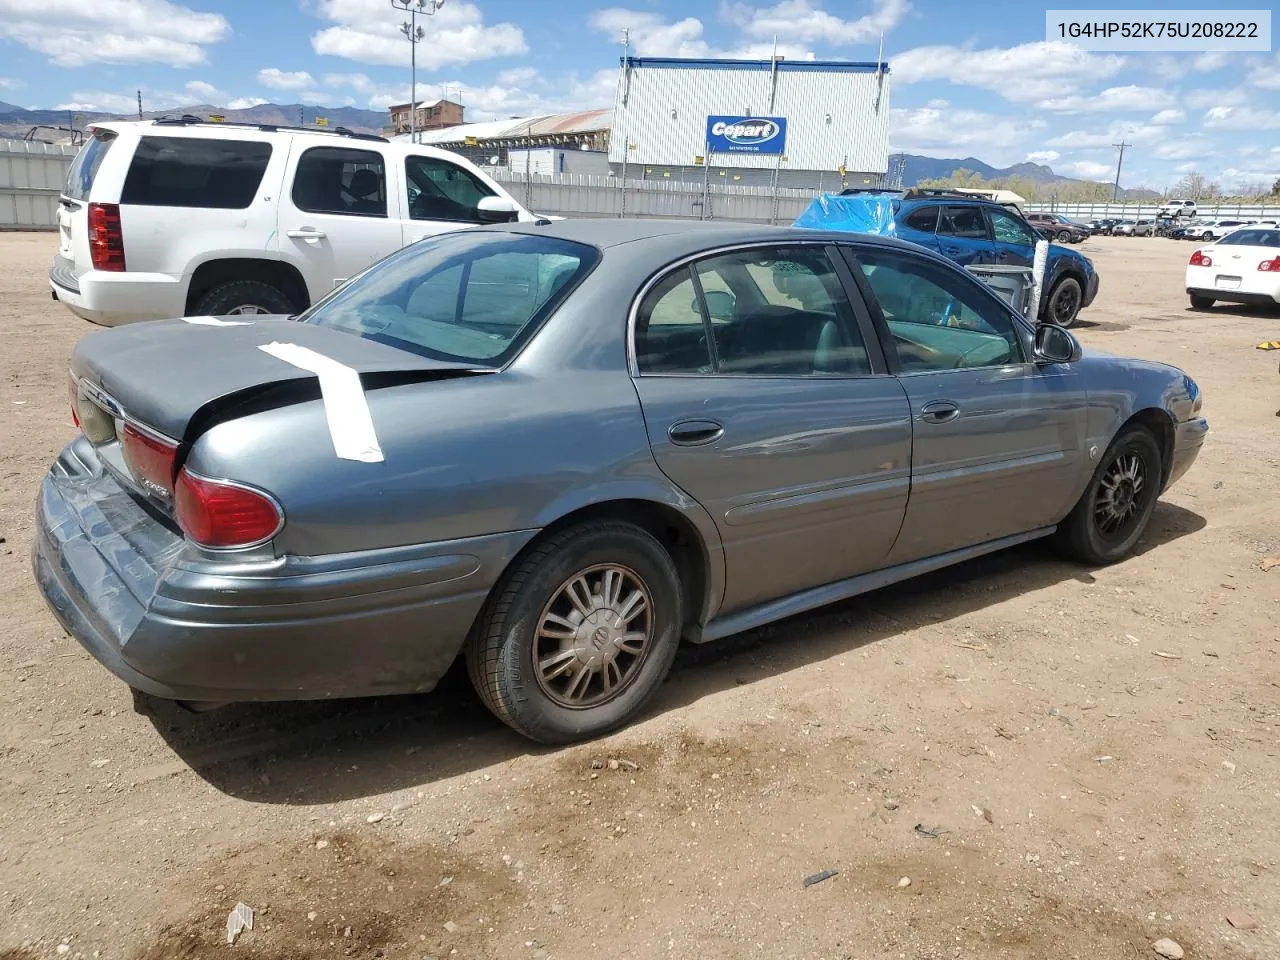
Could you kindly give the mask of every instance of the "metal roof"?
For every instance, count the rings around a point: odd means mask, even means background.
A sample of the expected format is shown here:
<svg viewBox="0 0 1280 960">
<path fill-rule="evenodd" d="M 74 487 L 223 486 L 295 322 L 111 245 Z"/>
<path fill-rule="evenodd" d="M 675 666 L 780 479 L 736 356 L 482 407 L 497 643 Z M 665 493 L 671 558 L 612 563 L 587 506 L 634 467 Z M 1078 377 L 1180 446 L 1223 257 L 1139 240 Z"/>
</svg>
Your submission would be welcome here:
<svg viewBox="0 0 1280 960">
<path fill-rule="evenodd" d="M 648 68 L 665 67 L 701 69 L 757 69 L 772 70 L 775 64 L 774 59 L 749 60 L 709 58 L 620 57 L 621 65 Z M 811 59 L 803 60 L 790 60 L 780 57 L 775 61 L 778 72 L 816 71 L 827 72 L 889 72 L 889 64 L 885 62 L 840 61 Z"/>
<path fill-rule="evenodd" d="M 462 124 L 419 133 L 419 142 L 428 144 L 443 143 L 459 143 L 470 137 L 481 141 L 514 138 L 518 139 L 560 136 L 607 131 L 612 127 L 613 112 L 610 108 L 573 113 L 499 120 Z M 396 139 L 409 139 L 407 134 Z"/>
</svg>

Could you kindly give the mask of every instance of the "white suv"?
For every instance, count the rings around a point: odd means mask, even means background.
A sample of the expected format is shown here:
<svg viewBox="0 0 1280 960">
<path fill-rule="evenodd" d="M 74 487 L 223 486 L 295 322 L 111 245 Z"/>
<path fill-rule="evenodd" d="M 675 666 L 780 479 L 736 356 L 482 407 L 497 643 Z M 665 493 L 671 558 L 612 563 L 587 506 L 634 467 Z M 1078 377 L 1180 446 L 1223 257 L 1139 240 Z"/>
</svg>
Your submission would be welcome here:
<svg viewBox="0 0 1280 960">
<path fill-rule="evenodd" d="M 1158 216 L 1177 218 L 1194 218 L 1197 213 L 1197 203 L 1193 200 L 1169 200 L 1163 204 L 1158 212 Z"/>
<path fill-rule="evenodd" d="M 182 119 L 96 123 L 71 166 L 59 208 L 60 247 L 49 276 L 54 297 L 80 317 L 106 325 L 183 316 L 299 312 L 385 255 L 425 237 L 482 223 L 537 220 L 485 173 L 459 156 L 427 146 L 399 143 L 338 128 L 332 132 Z"/>
</svg>

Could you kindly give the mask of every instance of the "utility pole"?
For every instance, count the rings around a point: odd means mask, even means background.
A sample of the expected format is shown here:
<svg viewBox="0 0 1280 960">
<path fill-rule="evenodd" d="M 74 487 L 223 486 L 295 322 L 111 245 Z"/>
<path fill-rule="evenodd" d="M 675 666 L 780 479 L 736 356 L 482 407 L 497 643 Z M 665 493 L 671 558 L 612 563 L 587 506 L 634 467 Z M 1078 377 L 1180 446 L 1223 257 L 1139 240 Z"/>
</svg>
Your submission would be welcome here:
<svg viewBox="0 0 1280 960">
<path fill-rule="evenodd" d="M 409 20 L 402 23 L 400 29 L 403 35 L 410 41 L 411 49 L 410 141 L 417 143 L 417 135 L 416 62 L 416 45 L 425 38 L 425 30 L 416 23 L 417 14 L 434 15 L 445 4 L 446 0 L 391 0 L 392 6 L 409 14 Z"/>
<path fill-rule="evenodd" d="M 143 119 L 143 108 L 141 91 L 140 88 L 137 92 L 138 117 L 139 121 Z"/>
<path fill-rule="evenodd" d="M 1119 150 L 1119 154 L 1115 180 L 1113 188 L 1113 202 L 1118 201 L 1119 182 L 1125 148 L 1130 145 L 1124 142 L 1122 137 L 1122 141 L 1118 144 L 1111 145 Z"/>
</svg>

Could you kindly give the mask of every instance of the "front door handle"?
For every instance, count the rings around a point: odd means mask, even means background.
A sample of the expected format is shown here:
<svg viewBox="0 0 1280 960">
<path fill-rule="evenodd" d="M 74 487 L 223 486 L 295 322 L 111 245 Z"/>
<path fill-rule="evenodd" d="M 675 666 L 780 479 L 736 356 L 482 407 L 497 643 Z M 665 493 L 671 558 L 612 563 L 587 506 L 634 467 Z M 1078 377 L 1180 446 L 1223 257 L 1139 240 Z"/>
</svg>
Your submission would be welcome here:
<svg viewBox="0 0 1280 960">
<path fill-rule="evenodd" d="M 286 231 L 289 238 L 309 240 L 318 240 L 326 238 L 326 232 L 313 228 L 304 228 Z"/>
<path fill-rule="evenodd" d="M 723 425 L 716 421 L 704 419 L 693 419 L 676 422 L 668 429 L 668 436 L 673 444 L 684 446 L 693 446 L 709 444 L 719 439 L 724 433 Z"/>
<path fill-rule="evenodd" d="M 941 424 L 949 422 L 958 417 L 960 412 L 958 406 L 953 402 L 941 400 L 931 402 L 922 407 L 921 419 L 928 423 Z"/>
</svg>

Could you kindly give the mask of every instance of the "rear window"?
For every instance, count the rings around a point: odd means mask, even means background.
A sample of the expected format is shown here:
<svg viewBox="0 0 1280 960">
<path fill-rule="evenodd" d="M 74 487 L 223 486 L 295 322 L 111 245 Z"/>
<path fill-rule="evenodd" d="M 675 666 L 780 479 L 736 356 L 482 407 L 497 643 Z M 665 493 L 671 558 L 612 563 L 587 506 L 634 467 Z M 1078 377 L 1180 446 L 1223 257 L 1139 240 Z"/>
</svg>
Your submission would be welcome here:
<svg viewBox="0 0 1280 960">
<path fill-rule="evenodd" d="M 73 161 L 69 169 L 63 195 L 73 199 L 88 200 L 96 174 L 117 136 L 116 132 L 100 129 L 93 132 Z"/>
<path fill-rule="evenodd" d="M 272 151 L 272 145 L 266 142 L 174 137 L 143 137 L 136 150 L 121 196 L 121 204 L 151 206 L 226 209 L 245 209 L 251 204 L 262 180 Z"/>
<path fill-rule="evenodd" d="M 497 367 L 513 356 L 601 257 L 595 247 L 546 237 L 479 230 L 445 234 L 423 240 L 387 257 L 305 313 L 300 321 L 338 329 L 434 359 Z"/>
<path fill-rule="evenodd" d="M 1219 245 L 1242 245 L 1280 248 L 1280 230 L 1270 229 L 1264 229 L 1242 228 L 1231 233 L 1219 241 Z"/>
</svg>

